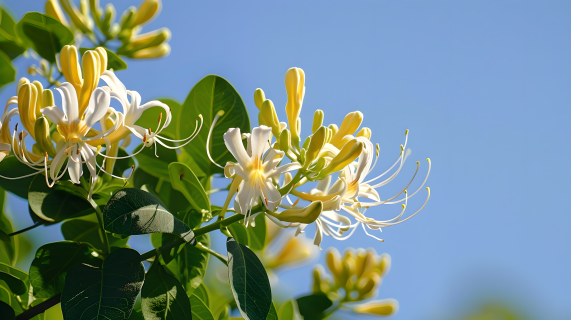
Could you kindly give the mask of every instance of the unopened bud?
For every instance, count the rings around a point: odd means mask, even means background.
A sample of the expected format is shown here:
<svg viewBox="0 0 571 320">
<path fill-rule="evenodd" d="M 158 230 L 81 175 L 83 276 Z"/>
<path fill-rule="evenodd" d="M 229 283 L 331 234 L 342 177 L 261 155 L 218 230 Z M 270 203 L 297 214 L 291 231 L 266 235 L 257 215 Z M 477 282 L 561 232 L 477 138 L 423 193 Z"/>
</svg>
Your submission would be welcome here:
<svg viewBox="0 0 571 320">
<path fill-rule="evenodd" d="M 254 97 L 254 101 L 258 109 L 261 110 L 262 104 L 265 99 L 265 95 L 262 89 L 258 88 L 255 90 Z"/>
<path fill-rule="evenodd" d="M 357 255 L 356 264 L 357 262 L 357 276 L 360 278 L 365 275 L 366 275 L 372 270 L 375 263 L 375 258 L 372 252 L 362 252 Z"/>
<path fill-rule="evenodd" d="M 315 201 L 310 204 L 304 208 L 300 209 L 288 209 L 280 213 L 271 214 L 275 217 L 282 221 L 287 222 L 299 223 L 308 224 L 313 223 L 320 215 L 322 211 L 323 205 L 321 201 Z"/>
<path fill-rule="evenodd" d="M 315 133 L 322 125 L 324 117 L 324 112 L 321 110 L 319 109 L 315 111 L 313 118 L 312 133 Z"/>
<path fill-rule="evenodd" d="M 331 144 L 337 146 L 346 135 L 351 135 L 355 133 L 361 124 L 363 120 L 363 115 L 360 111 L 356 111 L 348 114 L 344 119 L 338 131 L 331 140 Z"/>
<path fill-rule="evenodd" d="M 137 13 L 137 9 L 132 6 L 123 12 L 123 13 L 120 19 L 120 27 L 123 31 L 123 29 L 128 29 L 132 28 Z"/>
<path fill-rule="evenodd" d="M 355 261 L 351 259 L 344 259 L 342 262 L 342 271 L 339 277 L 338 282 L 340 287 L 348 288 L 351 283 L 351 281 L 350 281 L 352 277 L 355 273 L 356 265 L 355 266 Z"/>
<path fill-rule="evenodd" d="M 266 100 L 262 102 L 260 111 L 258 115 L 259 124 L 264 125 L 271 128 L 274 135 L 277 136 L 280 134 L 279 128 L 280 129 L 279 121 L 272 101 L 270 100 Z"/>
<path fill-rule="evenodd" d="M 28 79 L 24 77 L 22 77 L 18 82 L 17 87 L 16 94 L 17 96 L 20 91 L 20 88 L 25 84 L 30 83 L 29 79 Z"/>
<path fill-rule="evenodd" d="M 372 272 L 364 278 L 360 280 L 357 284 L 357 290 L 360 299 L 364 299 L 372 296 L 376 287 L 379 285 L 382 280 L 382 279 L 378 273 L 374 272 Z"/>
<path fill-rule="evenodd" d="M 64 10 L 70 18 L 71 22 L 75 28 L 79 29 L 82 33 L 87 34 L 92 34 L 93 21 L 86 15 L 85 15 L 79 10 L 68 0 L 59 0 Z"/>
<path fill-rule="evenodd" d="M 339 252 L 334 248 L 333 248 L 328 251 L 326 259 L 327 259 L 327 264 L 329 269 L 335 278 L 339 277 L 340 273 L 341 275 L 342 269 L 341 258 Z"/>
<path fill-rule="evenodd" d="M 50 130 L 48 120 L 43 116 L 38 118 L 35 122 L 35 140 L 39 149 L 41 150 L 40 154 L 47 152 L 50 156 L 54 157 L 56 154 L 56 152 L 51 139 L 50 138 Z"/>
<path fill-rule="evenodd" d="M 320 126 L 311 137 L 311 139 L 307 148 L 306 157 L 305 168 L 307 168 L 311 162 L 313 162 L 317 157 L 320 151 L 324 145 L 327 132 L 326 128 L 324 126 Z"/>
<path fill-rule="evenodd" d="M 102 31 L 106 36 L 110 37 L 114 37 L 116 35 L 112 33 L 117 31 L 116 30 L 112 30 L 112 25 L 115 19 L 116 14 L 116 10 L 114 6 L 110 3 L 106 5 L 105 10 L 104 16 L 101 22 L 101 27 Z"/>
<path fill-rule="evenodd" d="M 296 237 L 292 237 L 286 244 L 281 251 L 276 257 L 273 261 L 268 262 L 266 266 L 269 268 L 275 268 L 298 263 L 309 258 L 311 255 L 311 249 L 307 245 L 302 242 L 301 238 Z"/>
<path fill-rule="evenodd" d="M 336 172 L 340 170 L 352 162 L 360 155 L 363 150 L 363 143 L 356 140 L 358 139 L 353 139 L 345 145 L 337 155 L 333 158 L 329 164 L 319 175 L 317 179 L 320 180 L 324 179 L 329 174 Z"/>
<path fill-rule="evenodd" d="M 137 11 L 136 17 L 134 21 L 133 26 L 143 25 L 149 22 L 156 16 L 157 16 L 161 9 L 161 1 L 157 0 L 145 0 L 139 7 Z"/>
<path fill-rule="evenodd" d="M 339 129 L 337 128 L 339 127 L 335 124 L 330 124 L 328 128 L 331 129 L 332 133 L 333 136 L 337 133 Z"/>
<path fill-rule="evenodd" d="M 37 74 L 36 66 L 35 65 L 31 65 L 26 69 L 28 70 L 26 70 L 29 75 L 34 76 Z"/>
<path fill-rule="evenodd" d="M 370 139 L 372 134 L 371 129 L 367 127 L 363 127 L 357 134 L 356 137 L 364 137 L 368 139 Z"/>
<path fill-rule="evenodd" d="M 45 5 L 45 10 L 46 14 L 54 18 L 64 25 L 69 27 L 69 25 L 61 8 L 57 0 L 48 0 Z"/>
<path fill-rule="evenodd" d="M 381 276 L 382 277 L 386 276 L 390 269 L 391 263 L 391 259 L 389 255 L 387 254 L 382 254 L 379 261 L 374 268 L 374 269 L 378 271 Z"/>
<path fill-rule="evenodd" d="M 320 265 L 319 265 L 314 269 L 313 274 L 313 292 L 316 293 L 322 292 L 326 294 L 329 290 L 329 283 L 324 278 L 325 271 L 324 271 L 322 266 Z"/>
<path fill-rule="evenodd" d="M 391 299 L 387 299 L 385 300 L 381 300 L 371 301 L 365 304 L 357 306 L 353 309 L 355 312 L 365 314 L 370 314 L 382 316 L 387 316 L 395 314 L 398 310 L 398 301 Z"/>
<path fill-rule="evenodd" d="M 119 49 L 118 53 L 127 55 L 128 56 L 132 54 L 137 51 L 158 46 L 169 40 L 171 36 L 171 31 L 167 28 L 161 28 L 150 32 L 132 37 L 128 45 Z"/>
<path fill-rule="evenodd" d="M 161 57 L 166 56 L 169 54 L 171 49 L 169 45 L 165 43 L 164 43 L 160 45 L 159 46 L 140 50 L 136 52 L 133 54 L 132 58 L 137 59 L 146 59 L 157 58 Z"/>
<path fill-rule="evenodd" d="M 285 83 L 288 99 L 286 105 L 286 112 L 293 140 L 297 148 L 300 140 L 300 126 L 298 121 L 302 106 L 305 89 L 304 82 L 305 84 L 305 75 L 302 69 L 293 67 L 286 72 Z"/>
<path fill-rule="evenodd" d="M 284 152 L 287 152 L 291 147 L 291 138 L 290 131 L 287 129 L 283 129 L 280 134 L 279 139 L 279 149 Z"/>
</svg>

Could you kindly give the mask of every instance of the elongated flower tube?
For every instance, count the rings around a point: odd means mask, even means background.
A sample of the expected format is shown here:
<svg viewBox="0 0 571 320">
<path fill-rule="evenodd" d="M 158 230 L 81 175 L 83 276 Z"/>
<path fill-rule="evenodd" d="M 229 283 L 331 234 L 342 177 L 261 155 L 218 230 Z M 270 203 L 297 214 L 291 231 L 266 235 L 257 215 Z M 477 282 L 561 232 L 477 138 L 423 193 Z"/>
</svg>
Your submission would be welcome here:
<svg viewBox="0 0 571 320">
<path fill-rule="evenodd" d="M 306 207 L 298 209 L 288 209 L 282 212 L 278 213 L 269 213 L 273 216 L 283 222 L 298 223 L 309 224 L 314 222 L 321 214 L 323 210 L 323 202 L 319 201 L 315 201 Z"/>
<path fill-rule="evenodd" d="M 286 105 L 286 112 L 291 132 L 292 142 L 295 147 L 299 149 L 300 135 L 300 121 L 299 117 L 301 110 L 305 93 L 305 75 L 302 69 L 293 67 L 286 72 L 285 83 L 288 99 Z"/>
<path fill-rule="evenodd" d="M 82 163 L 86 164 L 91 175 L 91 177 L 95 179 L 97 175 L 96 168 L 96 148 L 89 145 L 87 141 L 99 138 L 107 134 L 106 132 L 91 138 L 86 138 L 86 135 L 94 124 L 102 118 L 106 113 L 110 103 L 110 97 L 109 92 L 101 88 L 97 88 L 93 93 L 84 114 L 80 114 L 78 98 L 73 85 L 66 82 L 56 89 L 60 94 L 62 98 L 62 110 L 55 106 L 42 109 L 41 112 L 49 118 L 53 123 L 57 124 L 57 130 L 63 138 L 63 141 L 57 145 L 56 154 L 51 163 L 49 175 L 53 182 L 47 184 L 51 186 L 68 171 L 72 183 L 79 184 L 83 172 Z M 67 167 L 60 173 L 62 166 L 69 157 Z M 48 179 L 47 168 L 47 161 L 46 164 L 46 180 Z"/>
<path fill-rule="evenodd" d="M 253 129 L 246 150 L 242 143 L 242 136 L 239 128 L 230 128 L 223 136 L 225 144 L 230 152 L 236 159 L 238 163 L 228 162 L 225 167 L 226 177 L 231 177 L 243 179 L 240 184 L 238 193 L 235 199 L 236 204 L 234 209 L 238 210 L 248 218 L 252 207 L 261 199 L 264 206 L 271 211 L 275 211 L 281 200 L 282 196 L 274 184 L 272 178 L 277 177 L 286 172 L 298 169 L 301 167 L 299 163 L 290 163 L 277 167 L 285 154 L 281 151 L 270 148 L 269 141 L 271 129 L 265 126 L 261 126 Z"/>
<path fill-rule="evenodd" d="M 398 302 L 393 299 L 387 299 L 381 300 L 371 301 L 353 308 L 354 312 L 363 314 L 367 314 L 381 316 L 388 316 L 396 314 L 398 311 Z"/>
</svg>

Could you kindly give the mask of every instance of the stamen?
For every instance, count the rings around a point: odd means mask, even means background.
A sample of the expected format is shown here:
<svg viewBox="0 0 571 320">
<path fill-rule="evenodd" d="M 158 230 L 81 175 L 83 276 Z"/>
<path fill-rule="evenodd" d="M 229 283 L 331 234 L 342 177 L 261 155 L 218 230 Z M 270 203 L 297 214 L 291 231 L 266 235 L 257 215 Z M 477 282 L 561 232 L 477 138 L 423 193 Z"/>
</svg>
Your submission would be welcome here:
<svg viewBox="0 0 571 320">
<path fill-rule="evenodd" d="M 108 156 L 99 152 L 97 153 L 100 155 L 106 158 L 113 159 L 125 159 L 130 158 L 135 156 L 141 152 L 145 149 L 144 145 L 140 150 L 133 154 L 126 156 L 118 157 L 114 157 Z"/>
<path fill-rule="evenodd" d="M 146 143 L 146 135 L 148 134 L 145 133 L 143 138 L 143 142 Z"/>
<path fill-rule="evenodd" d="M 426 177 L 425 178 L 420 187 L 412 194 L 408 197 L 410 198 L 420 191 L 423 187 L 427 180 L 430 173 L 431 167 L 431 162 L 430 158 L 427 158 L 427 160 L 429 164 L 429 166 Z M 391 202 L 387 202 L 387 204 L 395 204 L 406 200 L 404 199 L 402 199 L 397 201 Z"/>
<path fill-rule="evenodd" d="M 301 198 L 297 198 L 297 199 L 292 205 L 292 206 L 296 206 L 300 201 Z"/>
<path fill-rule="evenodd" d="M 157 147 L 156 143 L 157 145 L 156 140 L 157 142 L 156 138 L 154 144 L 154 148 L 155 150 L 154 151 L 156 158 L 160 158 L 159 157 L 157 154 Z"/>
<path fill-rule="evenodd" d="M 135 167 L 135 165 L 131 165 L 133 166 L 130 168 L 132 168 L 131 172 L 127 178 L 126 177 L 125 182 L 123 186 L 124 188 L 127 185 L 128 181 L 131 177 L 134 171 Z"/>
<path fill-rule="evenodd" d="M 152 134 L 150 126 L 148 129 L 150 135 L 151 134 Z"/>
<path fill-rule="evenodd" d="M 221 111 L 218 111 L 214 119 L 210 128 L 206 143 L 206 149 L 209 160 L 214 164 L 220 168 L 224 169 L 224 166 L 222 166 L 216 163 L 212 158 L 210 154 L 209 148 L 210 144 L 210 138 L 212 134 L 214 128 L 220 116 L 224 115 L 224 111 L 223 110 L 219 110 Z"/>
<path fill-rule="evenodd" d="M 364 224 L 362 224 L 363 229 L 367 235 L 375 239 L 381 241 L 379 242 L 384 242 L 384 240 L 368 233 L 366 229 Z"/>
</svg>

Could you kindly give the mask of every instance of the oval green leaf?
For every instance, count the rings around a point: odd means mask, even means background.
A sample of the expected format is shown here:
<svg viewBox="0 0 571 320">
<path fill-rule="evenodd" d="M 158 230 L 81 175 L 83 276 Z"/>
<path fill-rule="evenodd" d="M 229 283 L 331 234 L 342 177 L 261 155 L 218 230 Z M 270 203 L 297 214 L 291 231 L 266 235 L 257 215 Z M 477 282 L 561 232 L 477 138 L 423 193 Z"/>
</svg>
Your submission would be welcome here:
<svg viewBox="0 0 571 320">
<path fill-rule="evenodd" d="M 105 229 L 110 232 L 120 234 L 132 235 L 156 233 L 169 233 L 178 235 L 187 242 L 193 241 L 194 235 L 190 227 L 167 211 L 159 200 L 147 192 L 138 189 L 130 188 L 126 188 L 115 193 L 106 206 L 103 211 Z"/>
<path fill-rule="evenodd" d="M 166 269 L 159 261 L 155 261 L 146 275 L 144 284 L 141 293 L 141 305 L 144 318 L 149 320 L 184 319 L 193 320 L 190 301 L 180 282 L 173 276 Z"/>
<path fill-rule="evenodd" d="M 0 301 L 0 318 L 4 320 L 14 320 L 15 318 L 15 312 L 13 308 L 9 305 L 7 303 Z"/>
<path fill-rule="evenodd" d="M 64 25 L 57 20 L 45 14 L 37 12 L 29 12 L 25 14 L 17 25 L 17 31 L 20 38 L 25 39 L 24 41 L 43 58 L 52 63 L 56 61 L 56 56 L 65 45 L 73 44 L 74 40 L 73 33 Z"/>
<path fill-rule="evenodd" d="M 107 256 L 101 268 L 92 267 L 84 264 L 75 266 L 68 271 L 61 297 L 62 310 L 65 320 L 107 319 L 112 320 L 128 319 L 144 281 L 145 270 L 138 252 L 132 249 L 119 248 Z"/>
<path fill-rule="evenodd" d="M 0 175 L 6 177 L 19 177 L 37 172 L 21 162 L 12 155 L 9 155 L 0 162 Z M 21 198 L 27 199 L 28 195 L 28 191 L 30 184 L 34 178 L 33 174 L 32 176 L 20 179 L 12 180 L 0 178 L 0 185 L 4 190 L 12 193 Z"/>
<path fill-rule="evenodd" d="M 42 246 L 38 249 L 30 267 L 30 281 L 33 288 L 33 293 L 35 297 L 40 299 L 44 298 L 47 299 L 61 292 L 64 286 L 65 278 L 68 270 L 74 266 L 84 263 L 90 266 L 101 267 L 103 260 L 98 258 L 94 250 L 89 244 L 70 241 L 63 241 L 46 244 Z"/>
<path fill-rule="evenodd" d="M 297 320 L 299 319 L 296 302 L 293 300 L 287 300 L 280 308 L 278 314 L 280 320 Z"/>
<path fill-rule="evenodd" d="M 325 316 L 325 310 L 326 310 L 333 305 L 333 302 L 328 298 L 326 294 L 321 293 L 317 293 L 297 298 L 296 300 L 299 312 L 303 317 L 305 319 L 323 319 Z"/>
<path fill-rule="evenodd" d="M 189 296 L 199 287 L 203 280 L 207 269 L 209 258 L 209 254 L 202 251 L 190 244 L 186 244 L 184 247 L 167 266 L 176 277 L 180 280 Z M 196 237 L 196 241 L 208 247 L 210 246 L 210 238 L 208 234 L 204 234 Z"/>
<path fill-rule="evenodd" d="M 22 295 L 28 292 L 29 284 L 29 280 L 28 274 L 18 269 L 4 263 L 0 263 L 0 280 L 5 282 L 5 283 L 15 295 Z"/>
<path fill-rule="evenodd" d="M 77 242 L 82 242 L 91 244 L 94 247 L 103 251 L 104 247 L 103 238 L 100 226 L 95 215 L 91 215 L 66 221 L 62 224 L 61 229 L 64 239 Z M 118 235 L 116 236 L 110 233 L 106 233 L 110 247 L 123 247 L 127 244 L 129 237 Z"/>
<path fill-rule="evenodd" d="M 247 320 L 265 320 L 268 316 L 272 303 L 272 295 L 269 280 L 266 272 L 262 264 L 256 255 L 247 247 L 239 243 L 233 238 L 228 238 L 227 242 L 229 279 L 233 295 L 242 316 Z"/>
<path fill-rule="evenodd" d="M 240 223 L 234 223 L 230 225 L 229 224 L 228 229 L 235 240 L 239 243 L 245 246 L 249 246 L 250 244 L 250 236 L 246 227 Z"/>
<path fill-rule="evenodd" d="M 247 229 L 249 236 L 249 241 L 251 249 L 256 250 L 263 250 L 266 244 L 267 232 L 267 228 L 265 215 L 262 213 L 256 216 L 254 220 L 256 226 L 249 226 Z"/>
<path fill-rule="evenodd" d="M 0 242 L 0 262 L 5 263 L 9 265 L 14 266 L 17 258 L 19 237 L 15 237 L 12 239 L 8 239 L 11 241 L 4 241 Z M 6 197 L 6 193 L 0 186 L 0 228 L 6 235 L 14 232 L 13 226 L 10 221 L 6 216 L 4 210 L 4 206 Z"/>
<path fill-rule="evenodd" d="M 192 307 L 192 319 L 195 320 L 214 320 L 214 318 L 209 308 L 208 309 L 208 304 L 197 296 L 197 295 L 194 294 L 190 296 L 190 300 Z"/>
<path fill-rule="evenodd" d="M 133 153 L 137 153 L 141 148 L 145 149 L 135 156 L 139 164 L 139 168 L 151 175 L 169 182 L 170 178 L 168 167 L 170 163 L 177 161 L 177 157 L 176 150 L 160 147 L 155 150 L 155 148 L 143 147 L 145 146 L 141 144 L 134 149 Z"/>
<path fill-rule="evenodd" d="M 210 202 L 208 197 L 204 189 L 199 180 L 192 170 L 186 165 L 182 163 L 176 162 L 170 164 L 168 166 L 172 187 L 176 190 L 182 193 L 195 210 L 202 213 L 202 221 L 210 220 L 212 217 Z"/>
<path fill-rule="evenodd" d="M 202 115 L 204 123 L 203 128 L 198 134 L 195 139 L 183 148 L 184 152 L 189 156 L 180 158 L 194 171 L 197 176 L 211 176 L 216 173 L 223 173 L 222 169 L 211 163 L 206 154 L 206 143 L 210 127 L 214 118 L 219 111 L 224 111 L 224 115 L 219 118 L 217 123 L 213 130 L 212 138 L 208 147 L 213 160 L 218 164 L 225 165 L 227 161 L 236 161 L 224 145 L 223 134 L 230 128 L 240 128 L 242 133 L 250 133 L 250 121 L 246 107 L 242 99 L 234 87 L 224 78 L 214 75 L 209 75 L 198 82 L 191 90 L 184 102 L 176 119 L 177 139 L 183 139 L 190 136 L 195 128 L 195 119 Z"/>
<path fill-rule="evenodd" d="M 12 63 L 9 57 L 2 51 L 0 51 L 0 88 L 7 84 L 14 82 L 16 77 L 16 70 L 12 64 Z"/>
<path fill-rule="evenodd" d="M 161 200 L 168 210 L 173 213 L 183 211 L 188 211 L 191 207 L 190 203 L 187 202 L 183 194 L 173 189 L 169 181 L 153 176 L 141 168 L 137 168 L 134 173 L 133 182 L 135 188 L 142 189 L 150 193 Z M 175 215 L 178 218 L 188 223 L 179 216 Z M 194 226 L 189 224 L 190 228 Z"/>
</svg>

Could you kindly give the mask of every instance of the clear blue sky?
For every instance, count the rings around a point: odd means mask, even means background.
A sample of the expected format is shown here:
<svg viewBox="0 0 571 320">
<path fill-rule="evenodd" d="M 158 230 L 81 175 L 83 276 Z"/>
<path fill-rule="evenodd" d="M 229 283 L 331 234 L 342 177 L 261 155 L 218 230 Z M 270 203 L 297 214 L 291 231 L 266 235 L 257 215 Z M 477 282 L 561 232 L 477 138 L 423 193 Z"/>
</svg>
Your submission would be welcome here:
<svg viewBox="0 0 571 320">
<path fill-rule="evenodd" d="M 210 73 L 226 77 L 241 93 L 257 124 L 257 110 L 253 102 L 253 91 L 260 86 L 278 107 L 280 118 L 285 118 L 284 72 L 292 66 L 303 68 L 306 73 L 306 95 L 302 117 L 305 136 L 315 108 L 325 110 L 325 122 L 340 122 L 345 114 L 356 109 L 365 113 L 364 125 L 373 129 L 373 140 L 381 144 L 381 166 L 394 161 L 406 129 L 410 129 L 411 160 L 394 186 L 380 191 L 385 199 L 401 186 L 414 170 L 414 161 L 431 157 L 434 167 L 428 184 L 434 194 L 426 209 L 413 219 L 383 231 L 384 243 L 380 243 L 359 232 L 343 243 L 326 237 L 322 247 L 369 247 L 391 254 L 394 266 L 380 289 L 379 298 L 396 298 L 400 303 L 400 312 L 394 319 L 452 319 L 473 307 L 485 297 L 502 297 L 539 319 L 569 319 L 571 315 L 571 257 L 569 253 L 571 216 L 567 197 L 570 192 L 571 91 L 571 1 L 307 1 L 303 2 L 221 1 L 166 1 L 161 15 L 150 27 L 170 27 L 172 52 L 168 58 L 149 62 L 129 62 L 129 69 L 118 74 L 130 90 L 139 90 L 144 100 L 165 96 L 183 100 L 193 84 Z M 281 279 L 297 294 L 310 291 L 310 267 L 282 273 Z M 18 15 L 43 8 L 43 1 L 4 1 Z M 10 203 L 13 215 L 25 216 L 17 225 L 27 226 L 27 207 L 13 198 Z M 59 227 L 43 228 L 43 237 L 59 238 Z M 1 92 L 0 99 L 5 102 L 15 92 L 14 84 Z M 119 1 L 118 12 L 138 1 Z M 378 217 L 389 217 L 390 209 L 378 209 Z M 19 61 L 21 68 L 30 62 Z"/>
</svg>

